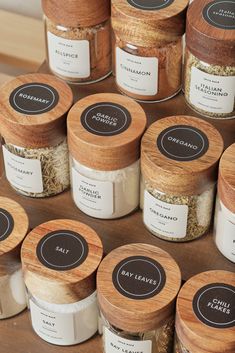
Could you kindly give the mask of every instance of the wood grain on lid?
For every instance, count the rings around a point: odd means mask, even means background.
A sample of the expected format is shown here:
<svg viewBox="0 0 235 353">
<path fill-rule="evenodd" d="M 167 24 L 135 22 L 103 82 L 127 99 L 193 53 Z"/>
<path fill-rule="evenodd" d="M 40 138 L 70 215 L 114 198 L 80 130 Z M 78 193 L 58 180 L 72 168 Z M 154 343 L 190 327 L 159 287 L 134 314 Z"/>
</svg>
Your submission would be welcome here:
<svg viewBox="0 0 235 353">
<path fill-rule="evenodd" d="M 98 299 L 101 310 L 106 319 L 113 325 L 120 329 L 132 332 L 144 332 L 156 329 L 158 327 L 174 313 L 174 308 L 175 300 L 181 284 L 181 276 L 179 268 L 177 264 L 169 254 L 159 248 L 150 245 L 138 243 L 126 245 L 116 249 L 109 254 L 102 262 L 98 270 L 97 277 L 97 287 Z M 113 271 L 117 265 L 123 260 L 133 256 L 143 256 L 155 260 L 161 265 L 165 272 L 166 280 L 164 287 L 158 294 L 148 299 L 139 300 L 131 299 L 121 294 L 114 286 L 112 278 Z"/>
<path fill-rule="evenodd" d="M 186 30 L 186 43 L 192 54 L 198 58 L 198 59 L 210 64 L 225 66 L 235 66 L 235 29 L 225 29 L 214 26 L 205 20 L 203 13 L 204 8 L 209 4 L 213 4 L 213 0 L 194 0 L 190 6 L 187 13 Z M 235 12 L 235 2 L 233 1 L 234 10 Z M 227 3 L 232 3 L 232 1 L 227 1 Z"/>
<path fill-rule="evenodd" d="M 29 233 L 23 244 L 21 254 L 22 263 L 25 281 L 27 287 L 31 293 L 40 299 L 51 303 L 60 304 L 73 303 L 83 299 L 92 294 L 95 290 L 95 281 L 96 271 L 102 258 L 103 252 L 102 242 L 95 231 L 85 224 L 71 220 L 53 220 L 38 226 Z M 37 256 L 37 246 L 41 239 L 49 233 L 62 230 L 68 230 L 79 234 L 87 242 L 88 248 L 88 254 L 84 261 L 78 267 L 64 271 L 58 271 L 44 266 Z"/>
<path fill-rule="evenodd" d="M 232 212 L 235 214 L 235 144 L 234 142 L 224 153 L 220 161 L 219 169 L 219 173 L 218 186 L 219 196 L 224 205 Z"/>
<path fill-rule="evenodd" d="M 188 4 L 188 0 L 175 0 L 168 6 L 162 9 L 149 11 L 139 9 L 131 5 L 125 0 L 112 0 L 112 25 L 115 32 L 120 39 L 136 46 L 142 46 L 146 47 L 151 46 L 157 46 L 160 44 L 168 43 L 176 40 L 185 33 L 185 29 L 186 12 Z"/>
<path fill-rule="evenodd" d="M 103 22 L 107 20 L 110 16 L 110 1 L 108 0 L 69 0 L 42 0 L 42 6 L 43 10 L 47 17 L 51 20 L 56 24 L 61 25 L 68 27 L 83 27 L 94 26 Z"/>
<path fill-rule="evenodd" d="M 177 299 L 176 318 L 176 331 L 179 338 L 185 348 L 191 353 L 219 353 L 223 352 L 228 353 L 234 353 L 235 349 L 235 326 L 224 328 L 218 328 L 207 325 L 198 319 L 193 309 L 193 299 L 197 292 L 206 285 L 223 284 L 235 287 L 235 273 L 224 271 L 209 271 L 197 275 L 188 280 L 181 289 Z M 233 310 L 233 316 L 234 314 L 234 310 L 231 306 L 234 306 L 234 302 L 230 303 L 230 310 Z M 221 309 L 226 308 L 222 304 Z"/>
<path fill-rule="evenodd" d="M 0 88 L 0 131 L 6 142 L 21 147 L 36 148 L 53 146 L 64 140 L 66 132 L 66 115 L 73 102 L 73 93 L 69 86 L 65 83 L 51 75 L 43 74 L 26 74 L 18 77 L 8 82 Z M 19 110 L 13 108 L 10 101 L 13 92 L 19 88 L 19 93 L 23 85 L 30 86 L 22 93 L 28 92 L 24 95 L 20 92 L 17 96 L 21 95 L 20 100 L 24 96 L 23 105 L 31 110 L 31 102 L 35 99 L 43 99 L 43 91 L 38 97 L 30 95 L 31 87 L 35 82 L 38 87 L 45 85 L 50 87 L 44 92 L 51 94 L 51 103 L 48 99 L 48 111 L 42 112 L 32 114 L 28 112 L 24 113 Z"/>
<path fill-rule="evenodd" d="M 67 121 L 68 129 L 68 139 L 69 149 L 73 157 L 82 164 L 90 168 L 105 171 L 116 170 L 124 168 L 138 160 L 140 153 L 140 140 L 146 126 L 146 116 L 144 111 L 139 104 L 131 99 L 118 94 L 112 94 L 102 93 L 89 96 L 78 101 L 69 112 Z M 130 118 L 130 124 L 123 132 L 110 136 L 100 136 L 90 132 L 82 125 L 81 118 L 86 110 L 94 104 L 102 105 L 103 104 L 112 106 L 118 105 L 119 108 L 127 110 L 127 113 Z M 120 113 L 115 110 L 115 116 Z"/>
<path fill-rule="evenodd" d="M 207 189 L 212 183 L 216 183 L 217 179 L 218 167 L 220 157 L 223 151 L 223 140 L 219 132 L 210 124 L 200 119 L 189 116 L 174 116 L 162 119 L 151 125 L 144 135 L 141 144 L 141 169 L 144 177 L 153 187 L 162 192 L 174 195 L 183 195 L 187 196 L 200 194 Z M 159 149 L 157 145 L 157 140 L 159 136 L 165 129 L 177 127 L 179 125 L 195 128 L 205 134 L 209 142 L 208 150 L 203 155 L 196 159 L 188 161 L 174 160 L 164 155 Z M 190 141 L 181 140 L 185 142 L 190 143 Z"/>
</svg>

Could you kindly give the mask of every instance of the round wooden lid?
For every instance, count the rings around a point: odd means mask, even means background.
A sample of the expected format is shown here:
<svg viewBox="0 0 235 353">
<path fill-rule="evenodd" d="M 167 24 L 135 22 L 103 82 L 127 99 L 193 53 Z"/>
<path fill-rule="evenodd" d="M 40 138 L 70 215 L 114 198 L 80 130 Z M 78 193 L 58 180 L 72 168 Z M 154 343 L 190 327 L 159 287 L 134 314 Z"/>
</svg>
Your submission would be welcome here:
<svg viewBox="0 0 235 353">
<path fill-rule="evenodd" d="M 97 286 L 98 300 L 101 310 L 105 317 L 111 324 L 122 330 L 133 332 L 144 332 L 155 329 L 161 325 L 174 314 L 175 300 L 181 285 L 181 274 L 178 265 L 168 253 L 154 246 L 140 243 L 138 244 L 130 244 L 117 248 L 104 258 L 98 270 L 97 277 Z"/>
<path fill-rule="evenodd" d="M 219 196 L 224 205 L 232 212 L 235 214 L 235 144 L 234 142 L 224 153 L 220 161 L 219 170 L 218 188 Z"/>
<path fill-rule="evenodd" d="M 172 42 L 176 40 L 185 33 L 186 12 L 188 4 L 188 0 L 112 0 L 112 24 L 115 34 L 122 40 L 134 45 L 147 47 Z"/>
<path fill-rule="evenodd" d="M 28 289 L 32 294 L 40 299 L 50 303 L 59 304 L 74 303 L 87 297 L 95 291 L 96 285 L 95 281 L 96 271 L 102 258 L 103 252 L 102 242 L 95 231 L 85 224 L 71 220 L 53 220 L 38 226 L 30 232 L 23 243 L 21 254 L 21 258 L 23 267 L 25 282 Z"/>
<path fill-rule="evenodd" d="M 61 25 L 68 27 L 85 27 L 94 26 L 103 22 L 107 20 L 110 16 L 110 0 L 89 0 L 89 4 L 86 0 L 42 0 L 42 7 L 45 14 L 48 18 L 56 24 Z"/>
<path fill-rule="evenodd" d="M 180 341 L 187 350 L 192 353 L 235 353 L 235 274 L 227 271 L 209 271 L 197 275 L 190 279 L 181 289 L 177 299 L 176 320 L 176 331 Z"/>
<path fill-rule="evenodd" d="M 29 222 L 28 217 L 25 211 L 20 204 L 8 198 L 0 197 L 0 273 L 7 271 L 7 268 L 12 266 L 15 261 L 20 262 L 20 247 L 22 242 L 28 231 L 29 227 Z"/>
<path fill-rule="evenodd" d="M 187 13 L 186 36 L 186 44 L 194 56 L 203 61 L 210 64 L 226 66 L 235 66 L 235 19 L 234 15 L 235 9 L 235 0 L 217 0 L 213 1 L 209 0 L 197 0 L 192 2 Z"/>
<path fill-rule="evenodd" d="M 89 96 L 79 101 L 73 106 L 68 115 L 67 123 L 68 129 L 68 139 L 69 149 L 73 157 L 82 164 L 92 169 L 106 171 L 121 169 L 130 165 L 139 159 L 140 151 L 140 140 L 147 123 L 145 112 L 140 105 L 131 99 L 118 94 L 112 94 L 102 93 Z"/>
<path fill-rule="evenodd" d="M 207 189 L 210 184 L 217 182 L 218 165 L 220 157 L 223 151 L 223 140 L 219 132 L 210 124 L 200 119 L 189 116 L 172 116 L 161 120 L 151 125 L 145 134 L 142 140 L 141 151 L 141 167 L 144 178 L 151 183 L 154 188 L 162 192 L 174 195 L 182 195 L 187 196 L 200 194 Z"/>
<path fill-rule="evenodd" d="M 41 74 L 26 74 L 18 77 L 8 82 L 0 88 L 0 111 L 1 109 L 0 120 L 1 132 L 6 142 L 20 147 L 33 148 L 37 148 L 46 147 L 58 144 L 65 138 L 66 128 L 66 114 L 70 108 L 73 102 L 73 93 L 69 86 L 64 82 L 51 75 Z"/>
</svg>

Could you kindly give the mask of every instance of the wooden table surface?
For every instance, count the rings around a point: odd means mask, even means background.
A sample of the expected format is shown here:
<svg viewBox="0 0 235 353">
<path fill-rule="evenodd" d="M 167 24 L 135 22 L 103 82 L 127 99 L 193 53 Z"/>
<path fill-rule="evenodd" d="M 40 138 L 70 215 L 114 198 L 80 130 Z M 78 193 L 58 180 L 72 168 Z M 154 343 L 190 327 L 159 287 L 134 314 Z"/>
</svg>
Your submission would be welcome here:
<svg viewBox="0 0 235 353">
<path fill-rule="evenodd" d="M 9 186 L 5 178 L 3 171 L 0 166 L 0 195 L 10 197 L 22 204 L 28 213 L 30 218 L 30 227 L 32 228 L 41 223 L 52 219 L 61 218 L 69 218 L 78 220 L 86 223 L 95 229 L 102 239 L 106 253 L 121 245 L 133 242 L 142 242 L 152 244 L 160 247 L 169 252 L 175 259 L 181 268 L 183 279 L 186 280 L 195 274 L 204 271 L 215 269 L 220 269 L 234 271 L 234 265 L 221 255 L 214 245 L 212 232 L 195 241 L 187 243 L 174 243 L 168 242 L 158 239 L 149 233 L 145 228 L 142 221 L 142 213 L 138 211 L 122 219 L 105 221 L 91 218 L 85 215 L 76 208 L 71 198 L 70 191 L 65 192 L 58 196 L 46 199 L 31 199 L 18 195 Z M 41 340 L 31 329 L 28 312 L 25 311 L 23 314 L 11 319 L 0 321 L 0 353 L 40 353 L 44 352 L 49 353 L 59 352 L 78 353 L 102 353 L 101 341 L 98 336 L 89 341 L 78 346 L 64 348 L 51 345 Z M 183 96 L 184 95 L 180 94 L 167 102 L 148 104 L 142 104 L 147 114 L 149 124 L 159 119 L 167 116 L 187 114 L 197 116 L 190 108 L 186 106 Z M 96 93 L 107 92 L 117 92 L 115 86 L 113 77 L 110 77 L 104 81 L 90 85 L 79 86 L 74 85 L 73 89 L 75 96 L 75 101 L 85 96 Z M 218 128 L 224 139 L 226 147 L 235 141 L 235 120 L 222 120 L 205 119 Z M 40 72 L 48 72 L 47 68 L 44 64 Z"/>
</svg>

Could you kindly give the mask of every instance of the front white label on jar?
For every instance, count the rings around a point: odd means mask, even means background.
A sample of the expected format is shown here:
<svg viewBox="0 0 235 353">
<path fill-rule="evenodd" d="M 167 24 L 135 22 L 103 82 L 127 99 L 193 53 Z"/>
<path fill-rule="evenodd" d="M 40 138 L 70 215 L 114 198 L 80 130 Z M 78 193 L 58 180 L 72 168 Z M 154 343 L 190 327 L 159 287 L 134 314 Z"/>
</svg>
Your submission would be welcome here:
<svg viewBox="0 0 235 353">
<path fill-rule="evenodd" d="M 191 76 L 190 93 L 189 101 L 196 107 L 205 111 L 212 113 L 223 114 L 228 114 L 234 111 L 235 86 L 235 77 L 222 76 L 212 75 L 204 72 L 192 66 Z"/>
<path fill-rule="evenodd" d="M 86 78 L 90 76 L 90 54 L 89 41 L 85 40 L 74 40 L 66 39 L 59 37 L 55 35 L 50 32 L 47 32 L 48 44 L 48 49 L 49 63 L 51 70 L 63 76 L 70 78 Z"/>
<path fill-rule="evenodd" d="M 3 153 L 6 177 L 10 184 L 20 190 L 30 193 L 39 193 L 43 192 L 43 184 L 41 163 L 39 160 L 33 159 L 29 159 L 20 157 L 8 151 L 6 147 L 3 146 Z"/>
<path fill-rule="evenodd" d="M 118 353 L 116 352 L 125 353 L 151 353 L 152 351 L 152 342 L 149 340 L 138 341 L 126 339 L 116 335 L 107 328 L 105 328 L 104 335 L 104 339 L 105 353 Z"/>
<path fill-rule="evenodd" d="M 113 183 L 108 181 L 100 181 L 88 178 L 82 175 L 74 168 L 72 170 L 73 194 L 75 202 L 79 208 L 83 211 L 88 214 L 92 213 L 98 216 L 104 214 L 108 216 L 113 214 L 114 210 L 114 206 L 113 187 Z"/>
<path fill-rule="evenodd" d="M 144 202 L 144 222 L 149 229 L 163 236 L 171 238 L 185 238 L 187 231 L 188 206 L 184 205 L 177 205 L 171 204 L 158 200 L 153 196 L 145 189 Z"/>
<path fill-rule="evenodd" d="M 218 212 L 216 228 L 216 243 L 220 251 L 230 260 L 234 262 L 235 262 L 235 217 L 231 212 L 231 216 L 229 215 L 230 211 L 229 210 L 223 211 L 225 208 L 223 205 L 222 208 L 218 205 Z"/>
<path fill-rule="evenodd" d="M 151 57 L 142 57 L 130 54 L 119 48 L 116 48 L 116 79 L 119 86 L 125 90 L 134 94 L 148 96 L 153 96 L 157 94 L 158 90 L 158 59 Z"/>
<path fill-rule="evenodd" d="M 66 314 L 56 313 L 50 312 L 39 307 L 31 300 L 29 300 L 32 324 L 33 328 L 38 335 L 43 339 L 52 343 L 59 344 L 71 344 L 75 341 L 74 323 L 73 314 Z"/>
</svg>

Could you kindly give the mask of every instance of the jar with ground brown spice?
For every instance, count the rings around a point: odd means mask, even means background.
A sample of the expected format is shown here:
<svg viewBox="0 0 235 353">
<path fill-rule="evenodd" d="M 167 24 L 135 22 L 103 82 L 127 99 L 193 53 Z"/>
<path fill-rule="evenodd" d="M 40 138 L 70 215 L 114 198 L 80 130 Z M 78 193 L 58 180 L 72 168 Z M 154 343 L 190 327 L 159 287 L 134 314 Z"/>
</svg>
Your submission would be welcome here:
<svg viewBox="0 0 235 353">
<path fill-rule="evenodd" d="M 235 1 L 219 0 L 196 0 L 190 6 L 187 15 L 186 44 L 186 50 L 184 82 L 185 98 L 190 107 L 202 115 L 213 118 L 230 119 L 235 117 Z"/>
<path fill-rule="evenodd" d="M 91 83 L 103 79 L 111 73 L 111 64 L 110 7 L 109 0 L 93 0 L 88 2 L 85 0 L 79 1 L 73 0 L 67 1 L 61 0 L 57 1 L 49 0 L 42 0 L 42 5 L 45 16 L 45 29 L 47 52 L 47 58 L 50 70 L 56 75 L 63 79 L 72 83 Z"/>
<path fill-rule="evenodd" d="M 177 94 L 181 88 L 182 52 L 182 37 L 185 31 L 185 23 L 186 11 L 188 4 L 188 0 L 151 0 L 112 0 L 112 25 L 114 32 L 114 45 L 113 49 L 114 65 L 117 87 L 125 94 L 135 99 L 145 101 L 159 101 L 168 99 Z"/>
</svg>

